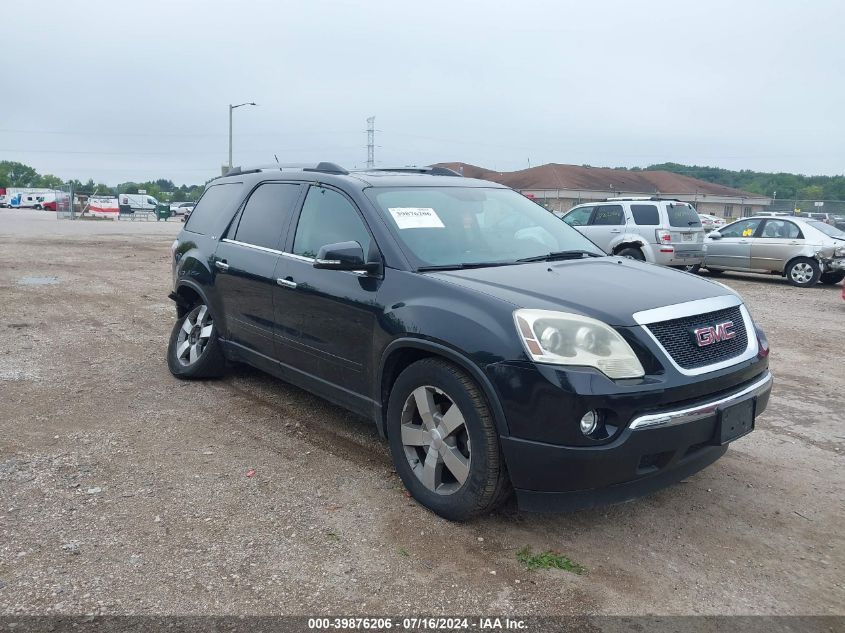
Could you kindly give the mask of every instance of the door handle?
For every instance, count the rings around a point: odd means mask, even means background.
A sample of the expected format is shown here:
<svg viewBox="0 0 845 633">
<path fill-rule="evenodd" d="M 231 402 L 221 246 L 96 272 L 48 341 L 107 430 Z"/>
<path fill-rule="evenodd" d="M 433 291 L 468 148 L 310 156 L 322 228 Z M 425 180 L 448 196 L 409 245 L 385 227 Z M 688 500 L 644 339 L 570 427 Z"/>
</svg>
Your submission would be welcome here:
<svg viewBox="0 0 845 633">
<path fill-rule="evenodd" d="M 225 260 L 219 260 L 215 262 L 215 265 L 219 270 L 223 272 L 227 271 L 229 268 L 228 262 L 227 264 Z"/>
<path fill-rule="evenodd" d="M 282 278 L 277 278 L 276 281 L 279 286 L 282 286 L 287 288 L 294 289 L 297 287 L 297 283 L 290 279 Z"/>
<path fill-rule="evenodd" d="M 621 229 L 613 229 L 609 232 L 614 233 L 621 233 Z"/>
</svg>

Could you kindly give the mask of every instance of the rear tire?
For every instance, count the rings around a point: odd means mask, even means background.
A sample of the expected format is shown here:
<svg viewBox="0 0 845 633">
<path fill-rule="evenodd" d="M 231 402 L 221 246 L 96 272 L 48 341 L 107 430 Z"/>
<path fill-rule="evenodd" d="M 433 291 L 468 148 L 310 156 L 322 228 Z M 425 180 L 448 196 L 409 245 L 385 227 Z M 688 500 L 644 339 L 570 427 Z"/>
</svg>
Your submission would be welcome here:
<svg viewBox="0 0 845 633">
<path fill-rule="evenodd" d="M 625 247 L 618 252 L 617 255 L 623 257 L 627 257 L 639 261 L 645 261 L 646 259 L 641 249 L 634 247 Z"/>
<path fill-rule="evenodd" d="M 693 274 L 697 274 L 701 268 L 701 264 L 694 264 L 696 265 L 678 266 L 676 269 Z"/>
<path fill-rule="evenodd" d="M 785 271 L 785 275 L 789 283 L 797 287 L 808 287 L 813 286 L 818 282 L 821 275 L 821 270 L 818 264 L 815 260 L 808 258 L 797 258 L 790 262 Z"/>
<path fill-rule="evenodd" d="M 842 281 L 845 277 L 845 272 L 828 272 L 826 273 L 822 273 L 819 280 L 823 284 L 830 285 L 834 285 Z"/>
<path fill-rule="evenodd" d="M 389 399 L 387 415 L 388 438 L 395 468 L 407 489 L 417 502 L 444 518 L 454 521 L 463 521 L 490 512 L 504 503 L 512 492 L 500 448 L 498 435 L 489 407 L 481 390 L 469 376 L 456 366 L 441 359 L 427 358 L 412 364 L 403 371 L 393 385 Z"/>
<path fill-rule="evenodd" d="M 168 366 L 173 375 L 181 379 L 193 379 L 219 377 L 225 373 L 226 363 L 217 335 L 217 327 L 207 306 L 200 301 L 181 318 L 177 319 L 170 337 L 167 354 Z"/>
</svg>

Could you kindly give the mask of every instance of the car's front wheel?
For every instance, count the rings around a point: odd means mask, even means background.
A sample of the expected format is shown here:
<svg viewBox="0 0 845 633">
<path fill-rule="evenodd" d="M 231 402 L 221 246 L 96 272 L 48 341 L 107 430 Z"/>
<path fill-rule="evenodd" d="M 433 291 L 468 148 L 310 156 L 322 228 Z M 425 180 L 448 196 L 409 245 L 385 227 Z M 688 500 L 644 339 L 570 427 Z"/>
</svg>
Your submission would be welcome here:
<svg viewBox="0 0 845 633">
<path fill-rule="evenodd" d="M 498 436 L 490 409 L 483 394 L 475 382 L 459 368 L 447 361 L 432 358 L 419 361 L 406 368 L 395 381 L 389 397 L 387 419 L 389 443 L 396 470 L 411 495 L 421 504 L 444 518 L 455 521 L 463 521 L 493 510 L 506 500 L 511 490 L 499 444 Z"/>
<path fill-rule="evenodd" d="M 799 287 L 807 287 L 815 285 L 818 282 L 821 275 L 821 270 L 818 264 L 815 260 L 808 258 L 798 258 L 790 262 L 785 272 L 787 280 L 793 285 Z"/>
<path fill-rule="evenodd" d="M 176 322 L 170 337 L 167 356 L 169 369 L 174 376 L 185 379 L 217 377 L 225 373 L 225 360 L 217 336 L 217 329 L 208 306 L 200 302 Z"/>
</svg>

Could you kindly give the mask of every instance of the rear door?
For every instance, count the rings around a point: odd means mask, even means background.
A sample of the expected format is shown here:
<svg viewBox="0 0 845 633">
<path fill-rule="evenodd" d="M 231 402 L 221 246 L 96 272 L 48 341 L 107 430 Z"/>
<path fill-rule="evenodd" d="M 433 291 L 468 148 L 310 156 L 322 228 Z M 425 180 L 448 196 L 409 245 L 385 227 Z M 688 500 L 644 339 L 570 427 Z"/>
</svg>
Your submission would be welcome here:
<svg viewBox="0 0 845 633">
<path fill-rule="evenodd" d="M 787 261 L 802 251 L 804 246 L 804 237 L 798 225 L 793 222 L 784 219 L 768 218 L 763 222 L 762 226 L 751 239 L 751 268 L 769 271 L 782 272 Z"/>
<path fill-rule="evenodd" d="M 274 274 L 281 251 L 281 245 L 289 225 L 293 210 L 299 199 L 302 187 L 296 183 L 265 182 L 255 188 L 235 218 L 217 247 L 214 257 L 214 265 L 217 270 L 216 287 L 224 318 L 225 335 L 228 340 L 270 358 L 275 358 L 273 292 L 276 283 Z"/>
<path fill-rule="evenodd" d="M 710 233 L 707 239 L 705 267 L 713 266 L 719 268 L 742 270 L 751 269 L 751 239 L 760 226 L 762 221 L 759 217 L 735 222 L 717 231 Z"/>
</svg>

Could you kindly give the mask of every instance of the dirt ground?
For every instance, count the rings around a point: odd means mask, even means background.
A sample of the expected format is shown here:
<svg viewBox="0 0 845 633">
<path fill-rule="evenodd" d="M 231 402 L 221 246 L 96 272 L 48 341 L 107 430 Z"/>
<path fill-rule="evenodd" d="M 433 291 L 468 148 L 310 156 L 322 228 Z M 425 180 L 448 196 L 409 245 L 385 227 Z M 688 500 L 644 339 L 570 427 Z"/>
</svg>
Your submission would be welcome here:
<svg viewBox="0 0 845 633">
<path fill-rule="evenodd" d="M 388 449 L 370 423 L 271 377 L 243 368 L 216 382 L 182 382 L 168 374 L 164 350 L 176 314 L 170 301 L 170 244 L 181 223 L 58 221 L 47 212 L 0 210 L 0 614 L 345 614 L 845 614 L 845 366 L 842 347 L 845 310 L 840 287 L 792 288 L 781 279 L 728 273 L 722 280 L 741 293 L 770 338 L 776 384 L 770 404 L 754 433 L 736 442 L 721 461 L 678 485 L 633 503 L 571 514 L 537 515 L 507 510 L 468 524 L 452 524 L 426 511 L 409 499 L 391 466 Z M 559 570 L 527 571 L 515 555 L 521 547 L 561 552 L 587 569 L 583 576 Z"/>
</svg>

